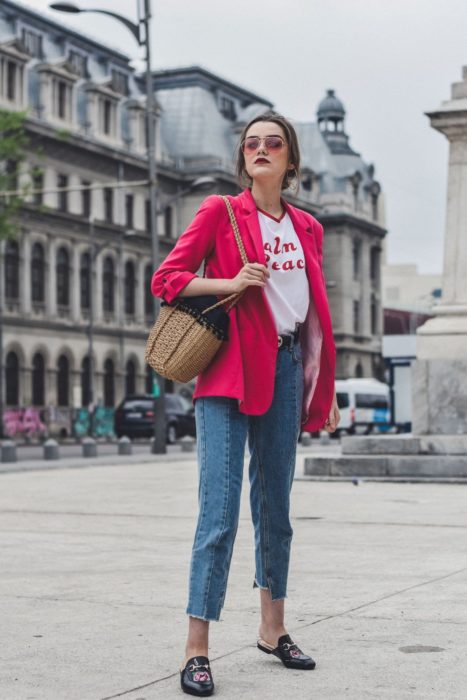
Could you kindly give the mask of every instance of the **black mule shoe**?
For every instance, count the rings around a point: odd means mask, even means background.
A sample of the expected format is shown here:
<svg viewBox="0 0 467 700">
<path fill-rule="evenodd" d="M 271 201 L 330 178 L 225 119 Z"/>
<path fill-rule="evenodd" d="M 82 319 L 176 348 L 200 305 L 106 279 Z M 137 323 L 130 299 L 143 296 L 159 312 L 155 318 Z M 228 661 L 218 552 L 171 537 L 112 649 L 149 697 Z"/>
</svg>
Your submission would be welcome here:
<svg viewBox="0 0 467 700">
<path fill-rule="evenodd" d="M 189 659 L 184 669 L 180 671 L 181 676 L 180 680 L 182 689 L 185 693 L 203 697 L 212 695 L 214 691 L 214 685 L 208 657 L 202 656 L 197 656 Z"/>
<path fill-rule="evenodd" d="M 293 641 L 290 636 L 287 634 L 281 636 L 278 641 L 278 646 L 274 648 L 259 637 L 257 644 L 258 649 L 268 654 L 272 654 L 281 660 L 284 665 L 288 668 L 303 670 L 311 670 L 315 668 L 316 662 L 309 656 L 303 653 L 297 645 Z"/>
</svg>

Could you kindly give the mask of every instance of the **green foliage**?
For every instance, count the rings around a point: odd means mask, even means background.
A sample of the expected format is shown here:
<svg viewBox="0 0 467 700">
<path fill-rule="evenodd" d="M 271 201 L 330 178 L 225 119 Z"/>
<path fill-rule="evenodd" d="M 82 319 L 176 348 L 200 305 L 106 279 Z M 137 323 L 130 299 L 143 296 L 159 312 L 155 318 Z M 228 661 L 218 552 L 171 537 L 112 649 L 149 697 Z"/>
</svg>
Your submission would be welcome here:
<svg viewBox="0 0 467 700">
<path fill-rule="evenodd" d="M 23 202 L 22 192 L 2 197 L 2 193 L 19 190 L 19 170 L 21 162 L 25 160 L 25 150 L 28 145 L 28 139 L 24 125 L 26 113 L 0 110 L 0 239 L 14 236 L 17 228 L 15 217 Z"/>
</svg>

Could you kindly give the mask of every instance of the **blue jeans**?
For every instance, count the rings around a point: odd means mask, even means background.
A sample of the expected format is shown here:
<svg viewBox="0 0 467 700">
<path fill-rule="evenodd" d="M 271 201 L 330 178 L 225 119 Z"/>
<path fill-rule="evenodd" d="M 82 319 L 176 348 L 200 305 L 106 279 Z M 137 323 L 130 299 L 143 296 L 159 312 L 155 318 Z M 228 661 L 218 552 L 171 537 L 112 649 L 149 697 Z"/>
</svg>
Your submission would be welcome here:
<svg viewBox="0 0 467 700">
<path fill-rule="evenodd" d="M 293 531 L 289 519 L 290 494 L 295 468 L 296 449 L 300 426 L 303 385 L 303 374 L 300 345 L 297 343 L 290 348 L 283 347 L 278 351 L 273 402 L 265 415 L 249 416 L 239 412 L 237 400 L 224 397 L 205 397 L 196 399 L 195 410 L 198 441 L 199 500 L 199 513 L 191 560 L 187 614 L 206 620 L 219 620 L 225 597 L 232 553 L 238 525 L 246 439 L 248 434 L 250 456 L 249 472 L 250 488 L 250 504 L 255 536 L 255 576 L 253 586 L 270 590 L 272 600 L 278 600 L 286 597 L 290 550 Z"/>
</svg>

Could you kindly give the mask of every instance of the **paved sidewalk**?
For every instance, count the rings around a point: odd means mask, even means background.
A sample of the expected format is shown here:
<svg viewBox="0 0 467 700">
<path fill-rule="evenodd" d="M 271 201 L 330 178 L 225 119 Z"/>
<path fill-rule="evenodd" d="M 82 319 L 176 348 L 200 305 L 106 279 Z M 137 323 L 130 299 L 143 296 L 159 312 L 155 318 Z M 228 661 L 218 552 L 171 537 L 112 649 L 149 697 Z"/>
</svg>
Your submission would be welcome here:
<svg viewBox="0 0 467 700">
<path fill-rule="evenodd" d="M 465 485 L 328 482 L 296 480 L 293 492 L 294 539 L 287 605 L 288 628 L 298 643 L 318 661 L 313 672 L 291 671 L 254 648 L 258 623 L 258 590 L 253 588 L 253 539 L 246 480 L 241 516 L 222 622 L 211 624 L 211 657 L 217 697 L 227 700 L 352 700 L 375 699 L 463 700 L 467 695 L 467 493 Z M 147 700 L 184 697 L 179 688 L 178 665 L 182 658 L 186 625 L 185 607 L 189 557 L 197 507 L 196 465 L 193 459 L 109 466 L 0 474 L 0 535 L 1 561 L 0 594 L 2 630 L 0 700 Z"/>
</svg>

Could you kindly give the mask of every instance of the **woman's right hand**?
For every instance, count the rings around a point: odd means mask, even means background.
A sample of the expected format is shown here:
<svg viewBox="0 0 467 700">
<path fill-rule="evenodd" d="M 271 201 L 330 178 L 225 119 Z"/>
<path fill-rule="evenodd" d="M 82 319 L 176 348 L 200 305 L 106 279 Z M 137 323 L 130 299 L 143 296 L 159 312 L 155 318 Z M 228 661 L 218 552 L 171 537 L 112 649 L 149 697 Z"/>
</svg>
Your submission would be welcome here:
<svg viewBox="0 0 467 700">
<path fill-rule="evenodd" d="M 247 263 L 234 278 L 231 279 L 232 294 L 244 291 L 248 286 L 259 286 L 264 288 L 266 284 L 266 281 L 270 274 L 266 266 L 258 263 Z"/>
</svg>

